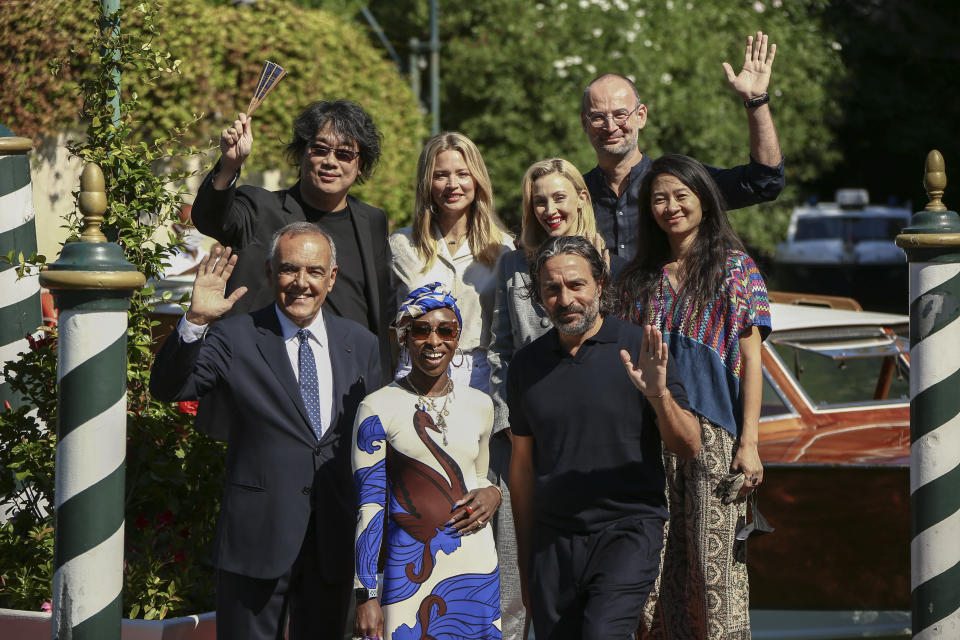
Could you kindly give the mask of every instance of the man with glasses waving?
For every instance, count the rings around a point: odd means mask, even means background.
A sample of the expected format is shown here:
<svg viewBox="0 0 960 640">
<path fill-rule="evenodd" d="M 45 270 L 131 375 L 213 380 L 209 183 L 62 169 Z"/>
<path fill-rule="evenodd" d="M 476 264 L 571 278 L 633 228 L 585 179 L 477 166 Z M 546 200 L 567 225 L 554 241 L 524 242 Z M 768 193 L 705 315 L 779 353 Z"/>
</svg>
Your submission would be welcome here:
<svg viewBox="0 0 960 640">
<path fill-rule="evenodd" d="M 339 275 L 337 288 L 331 291 L 324 305 L 325 310 L 357 322 L 378 336 L 382 370 L 387 378 L 392 370 L 388 323 L 394 315 L 389 267 L 390 259 L 387 218 L 383 211 L 349 196 L 350 187 L 370 177 L 381 155 L 381 136 L 369 115 L 359 105 L 345 100 L 315 102 L 306 107 L 293 122 L 293 136 L 285 151 L 290 162 L 299 169 L 299 181 L 288 189 L 272 192 L 255 186 L 235 186 L 243 163 L 253 150 L 253 120 L 241 112 L 233 124 L 223 131 L 220 138 L 221 159 L 200 186 L 191 215 L 198 230 L 235 250 L 240 257 L 227 287 L 227 295 L 243 285 L 250 290 L 229 314 L 245 313 L 268 304 L 272 297 L 264 266 L 271 237 L 279 229 L 292 222 L 310 221 L 330 235 L 338 248 Z"/>
<path fill-rule="evenodd" d="M 653 160 L 638 147 L 638 134 L 647 122 L 647 108 L 641 101 L 637 87 L 627 78 L 617 74 L 604 74 L 593 80 L 584 91 L 581 109 L 582 126 L 597 154 L 598 165 L 584 176 L 593 204 L 598 229 L 610 251 L 631 260 L 636 252 L 639 213 L 637 201 L 641 182 Z M 722 191 L 730 210 L 776 199 L 785 184 L 783 159 L 769 104 L 768 88 L 776 47 L 774 43 L 768 48 L 768 37 L 760 31 L 754 36 L 748 36 L 744 64 L 738 75 L 726 61 L 723 67 L 730 85 L 743 101 L 747 112 L 750 141 L 750 163 L 728 169 L 708 168 Z"/>
</svg>

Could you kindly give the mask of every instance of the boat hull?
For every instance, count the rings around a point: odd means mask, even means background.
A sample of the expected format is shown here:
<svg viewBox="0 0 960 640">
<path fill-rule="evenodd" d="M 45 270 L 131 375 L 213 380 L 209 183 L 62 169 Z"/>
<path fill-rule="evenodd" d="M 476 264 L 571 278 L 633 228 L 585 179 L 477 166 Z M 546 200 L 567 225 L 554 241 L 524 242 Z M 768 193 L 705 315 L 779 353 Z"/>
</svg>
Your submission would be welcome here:
<svg viewBox="0 0 960 640">
<path fill-rule="evenodd" d="M 759 508 L 776 531 L 772 534 L 751 538 L 748 544 L 751 608 L 772 609 L 869 610 L 910 608 L 910 542 L 909 467 L 905 465 L 884 465 L 772 463 L 765 466 L 764 483 L 759 495 Z"/>
</svg>

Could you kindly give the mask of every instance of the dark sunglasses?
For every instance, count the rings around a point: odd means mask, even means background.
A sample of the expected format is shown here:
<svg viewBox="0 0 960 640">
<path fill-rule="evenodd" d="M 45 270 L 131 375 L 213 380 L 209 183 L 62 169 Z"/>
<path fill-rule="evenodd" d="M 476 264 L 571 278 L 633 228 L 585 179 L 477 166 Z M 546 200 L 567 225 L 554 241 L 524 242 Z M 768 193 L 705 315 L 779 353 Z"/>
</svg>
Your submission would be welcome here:
<svg viewBox="0 0 960 640">
<path fill-rule="evenodd" d="M 411 336 L 416 339 L 427 339 L 432 332 L 436 332 L 437 336 L 442 340 L 451 340 L 457 337 L 459 333 L 459 324 L 452 322 L 446 322 L 438 323 L 436 327 L 432 326 L 428 321 L 413 321 L 408 328 Z"/>
<path fill-rule="evenodd" d="M 354 150 L 339 148 L 332 148 L 328 146 L 320 144 L 312 144 L 309 149 L 311 154 L 316 157 L 323 158 L 327 157 L 332 150 L 336 159 L 342 162 L 347 163 L 351 162 L 359 156 L 359 152 Z"/>
</svg>

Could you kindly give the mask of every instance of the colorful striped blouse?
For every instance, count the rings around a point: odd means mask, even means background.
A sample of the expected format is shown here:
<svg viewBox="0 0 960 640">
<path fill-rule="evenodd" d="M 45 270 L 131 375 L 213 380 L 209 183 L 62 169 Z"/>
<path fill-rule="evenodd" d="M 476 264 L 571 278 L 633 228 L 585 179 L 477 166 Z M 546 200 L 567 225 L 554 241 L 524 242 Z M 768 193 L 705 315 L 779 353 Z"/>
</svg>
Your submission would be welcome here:
<svg viewBox="0 0 960 640">
<path fill-rule="evenodd" d="M 678 296 L 670 282 L 664 266 L 655 299 L 638 301 L 630 319 L 636 323 L 655 324 L 664 334 L 672 358 L 679 370 L 692 410 L 724 428 L 736 437 L 742 428 L 742 400 L 740 392 L 741 358 L 739 338 L 750 326 L 757 326 L 764 340 L 771 330 L 770 306 L 765 283 L 754 261 L 742 251 L 731 251 L 725 266 L 724 283 L 714 300 L 704 308 Z"/>
</svg>

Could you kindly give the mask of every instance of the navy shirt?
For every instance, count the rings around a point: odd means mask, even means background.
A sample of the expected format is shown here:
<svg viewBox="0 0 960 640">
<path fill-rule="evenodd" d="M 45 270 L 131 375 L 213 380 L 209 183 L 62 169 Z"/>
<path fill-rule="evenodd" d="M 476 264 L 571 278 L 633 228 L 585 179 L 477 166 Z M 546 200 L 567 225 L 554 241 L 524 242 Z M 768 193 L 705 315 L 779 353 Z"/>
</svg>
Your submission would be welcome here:
<svg viewBox="0 0 960 640">
<path fill-rule="evenodd" d="M 661 442 L 654 411 L 626 373 L 619 354 L 621 348 L 628 350 L 636 360 L 642 344 L 643 328 L 608 316 L 597 333 L 584 342 L 573 357 L 561 345 L 555 328 L 519 350 L 508 367 L 507 398 L 511 428 L 516 436 L 533 436 L 534 500 L 536 522 L 568 533 L 581 534 L 596 532 L 623 518 L 637 516 L 667 517 L 664 492 L 665 480 L 661 454 Z M 670 362 L 666 384 L 677 403 L 684 409 L 688 408 L 685 391 Z"/>
<path fill-rule="evenodd" d="M 630 260 L 636 255 L 639 224 L 638 198 L 641 184 L 653 161 L 648 155 L 643 154 L 641 161 L 631 168 L 626 189 L 618 197 L 609 186 L 604 173 L 599 166 L 583 175 L 592 200 L 598 230 L 611 252 Z M 785 184 L 784 166 L 783 159 L 775 168 L 758 163 L 751 158 L 750 163 L 727 169 L 706 166 L 723 195 L 728 209 L 736 209 L 774 200 L 782 190 Z"/>
</svg>

